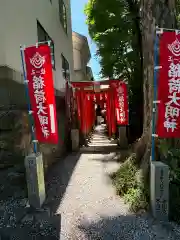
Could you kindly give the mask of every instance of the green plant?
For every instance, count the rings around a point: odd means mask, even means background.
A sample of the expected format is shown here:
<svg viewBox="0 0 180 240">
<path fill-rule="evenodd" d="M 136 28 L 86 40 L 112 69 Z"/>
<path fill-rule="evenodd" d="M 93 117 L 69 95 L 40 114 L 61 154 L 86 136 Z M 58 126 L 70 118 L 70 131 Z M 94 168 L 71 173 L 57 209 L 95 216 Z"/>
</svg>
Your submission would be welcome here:
<svg viewBox="0 0 180 240">
<path fill-rule="evenodd" d="M 127 193 L 124 196 L 125 202 L 129 204 L 130 206 L 130 210 L 134 212 L 136 212 L 141 209 L 147 209 L 149 205 L 147 199 L 147 197 L 145 189 L 139 188 L 132 188 L 130 189 L 129 189 Z"/>
<path fill-rule="evenodd" d="M 118 171 L 112 175 L 112 179 L 114 184 L 116 188 L 117 194 L 118 194 L 122 196 L 127 193 L 127 191 L 131 188 L 133 188 L 137 186 L 136 175 L 137 168 L 131 158 L 128 158 L 128 160 L 122 164 Z"/>
<path fill-rule="evenodd" d="M 131 211 L 135 212 L 141 209 L 147 209 L 149 205 L 149 188 L 146 183 L 145 179 L 140 175 L 142 175 L 142 171 L 138 168 L 136 156 L 137 155 L 133 154 L 119 167 L 118 171 L 111 175 L 113 183 L 116 189 L 117 193 L 121 196 L 123 196 L 126 203 L 128 203 Z"/>
<path fill-rule="evenodd" d="M 143 58 L 142 37 L 141 30 L 142 26 L 140 14 L 141 10 L 141 6 L 140 1 L 124 0 L 88 0 L 85 8 L 86 20 L 88 27 L 89 33 L 92 39 L 96 43 L 97 49 L 97 54 L 98 60 L 101 66 L 101 70 L 100 73 L 101 77 L 107 77 L 111 79 L 116 78 L 122 79 L 128 84 L 129 104 L 129 111 L 135 113 L 130 119 L 131 127 L 133 123 L 133 131 L 138 137 L 141 135 L 143 118 L 142 119 L 143 111 Z"/>
</svg>

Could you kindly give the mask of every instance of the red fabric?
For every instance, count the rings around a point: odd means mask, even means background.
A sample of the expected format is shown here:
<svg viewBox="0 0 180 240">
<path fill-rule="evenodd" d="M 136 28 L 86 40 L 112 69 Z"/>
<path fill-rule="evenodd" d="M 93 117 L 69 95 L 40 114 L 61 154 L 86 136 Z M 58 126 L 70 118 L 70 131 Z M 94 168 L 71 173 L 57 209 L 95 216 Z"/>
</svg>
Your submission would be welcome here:
<svg viewBox="0 0 180 240">
<path fill-rule="evenodd" d="M 102 109 L 105 101 L 104 92 L 97 92 L 99 93 L 95 93 L 94 95 L 96 103 L 96 104 L 100 105 L 100 106 Z"/>
<path fill-rule="evenodd" d="M 128 125 L 128 98 L 127 87 L 125 83 L 121 81 L 117 80 L 112 80 L 110 83 L 110 85 L 113 90 L 114 94 L 113 93 L 115 104 L 115 113 L 118 126 L 119 125 Z"/>
<path fill-rule="evenodd" d="M 66 82 L 66 90 L 65 94 L 66 104 L 66 115 L 67 119 L 71 120 L 70 119 L 70 90 L 68 82 Z"/>
<path fill-rule="evenodd" d="M 82 124 L 81 117 L 82 113 L 81 108 L 81 100 L 80 91 L 78 90 L 76 91 L 76 95 L 77 109 L 79 123 L 79 127 L 82 132 Z"/>
<path fill-rule="evenodd" d="M 180 119 L 179 115 L 180 111 L 180 56 L 180 43 L 177 41 L 180 41 L 180 35 L 176 35 L 175 32 L 165 32 L 161 35 L 160 42 L 160 66 L 163 66 L 159 71 L 158 89 L 157 100 L 161 100 L 157 107 L 158 111 L 157 124 L 157 136 L 164 138 L 180 138 Z"/>
<path fill-rule="evenodd" d="M 110 91 L 107 92 L 106 105 L 106 109 L 107 119 L 107 123 L 109 136 L 110 138 L 112 134 L 111 116 L 110 108 L 111 110 L 110 105 Z"/>
<path fill-rule="evenodd" d="M 90 131 L 91 119 L 91 102 L 90 97 L 88 93 L 86 93 L 86 115 L 87 129 L 87 133 L 91 132 Z"/>
<path fill-rule="evenodd" d="M 80 94 L 81 104 L 80 102 L 81 106 L 81 119 L 82 133 L 85 134 L 86 134 L 86 114 L 85 109 L 86 103 L 85 94 L 83 90 L 80 90 Z"/>
<path fill-rule="evenodd" d="M 56 115 L 56 108 L 54 92 L 53 78 L 50 49 L 48 45 L 41 45 L 36 48 L 36 46 L 26 48 L 24 52 L 26 66 L 26 70 L 28 82 L 28 86 L 31 105 L 32 110 L 35 124 L 36 133 L 36 137 L 39 142 L 44 143 L 49 143 L 58 144 L 58 135 Z"/>
<path fill-rule="evenodd" d="M 115 134 L 117 129 L 116 123 L 115 108 L 114 93 L 113 89 L 110 88 L 109 90 L 110 104 L 110 114 L 111 128 L 112 134 Z"/>
<path fill-rule="evenodd" d="M 91 132 L 92 122 L 92 107 L 93 109 L 92 103 L 93 101 L 89 93 L 84 91 L 83 92 L 83 108 L 84 116 L 83 114 L 84 118 L 83 116 L 84 124 L 84 128 L 83 132 L 86 134 L 89 134 L 90 130 Z"/>
<path fill-rule="evenodd" d="M 127 92 L 127 88 L 126 84 L 118 80 L 109 80 L 105 82 L 73 82 L 72 84 L 75 89 L 79 92 L 80 98 L 81 103 L 77 104 L 79 107 L 79 112 L 81 112 L 80 123 L 81 121 L 81 129 L 82 133 L 87 134 L 89 133 L 95 120 L 95 114 L 94 103 L 99 104 L 103 110 L 104 106 L 104 103 L 106 103 L 106 116 L 109 133 L 109 136 L 116 133 L 117 129 L 116 122 L 120 125 L 128 125 L 128 105 Z M 95 92 L 95 85 L 99 86 L 99 85 L 103 84 L 110 84 L 110 88 L 108 90 Z M 119 88 L 124 91 L 123 92 L 122 96 L 119 96 Z M 123 106 L 119 99 L 120 97 L 123 101 Z M 89 96 L 90 100 L 86 97 Z M 78 98 L 76 98 L 76 99 L 78 103 Z M 119 86 L 119 82 L 121 85 Z M 125 114 L 122 116 L 120 115 Z"/>
</svg>

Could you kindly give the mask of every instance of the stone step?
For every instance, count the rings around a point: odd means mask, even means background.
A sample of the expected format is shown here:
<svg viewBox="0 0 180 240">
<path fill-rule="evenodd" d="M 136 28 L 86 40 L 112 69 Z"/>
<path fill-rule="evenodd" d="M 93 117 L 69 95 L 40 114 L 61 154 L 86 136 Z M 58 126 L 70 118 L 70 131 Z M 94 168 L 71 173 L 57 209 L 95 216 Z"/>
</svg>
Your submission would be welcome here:
<svg viewBox="0 0 180 240">
<path fill-rule="evenodd" d="M 94 143 L 89 143 L 88 146 L 93 147 L 104 147 L 117 146 L 117 144 L 109 143 L 100 143 L 102 144 Z"/>
<path fill-rule="evenodd" d="M 110 143 L 111 141 L 107 139 L 108 140 L 95 140 L 93 139 L 89 142 L 93 143 L 91 142 L 96 143 Z"/>
</svg>

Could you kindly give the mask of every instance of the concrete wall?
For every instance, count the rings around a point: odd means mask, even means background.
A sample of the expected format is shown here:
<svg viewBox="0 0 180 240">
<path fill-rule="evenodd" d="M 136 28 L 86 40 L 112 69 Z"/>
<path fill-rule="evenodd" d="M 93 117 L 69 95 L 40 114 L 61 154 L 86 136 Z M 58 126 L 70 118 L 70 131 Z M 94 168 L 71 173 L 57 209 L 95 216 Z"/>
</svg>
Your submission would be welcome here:
<svg viewBox="0 0 180 240">
<path fill-rule="evenodd" d="M 36 43 L 38 39 L 37 34 L 37 19 L 43 27 L 54 42 L 55 50 L 56 71 L 54 73 L 55 88 L 59 90 L 64 91 L 65 82 L 62 75 L 61 62 L 61 53 L 67 59 L 70 65 L 70 73 L 73 79 L 73 63 L 72 40 L 71 17 L 70 0 L 64 0 L 67 10 L 68 28 L 67 35 L 65 32 L 61 24 L 59 16 L 59 9 L 58 0 L 53 0 L 51 5 L 50 0 L 16 0 L 14 1 L 10 0 L 6 0 L 1 3 L 0 12 L 0 30 L 1 34 L 0 43 L 0 65 L 7 66 L 13 69 L 18 72 L 22 71 L 21 70 L 21 62 L 19 48 L 21 44 L 28 46 Z M 19 81 L 23 81 L 20 78 Z"/>
<path fill-rule="evenodd" d="M 86 77 L 85 73 L 83 71 L 79 70 L 80 71 L 77 70 L 75 71 L 74 72 L 74 81 L 86 81 L 87 80 Z"/>
<path fill-rule="evenodd" d="M 77 71 L 82 69 L 82 58 L 81 51 L 80 50 L 73 47 L 73 51 L 74 61 L 74 70 Z"/>
<path fill-rule="evenodd" d="M 4 10 L 3 12 L 3 9 L 5 5 L 5 0 L 3 4 L 1 2 L 0 13 L 0 20 L 1 18 L 0 25 L 0 34 L 1 32 L 0 36 L 1 34 L 0 39 L 0 65 L 4 65 L 5 61 L 5 53 L 4 49 L 5 43 L 5 38 L 4 34 L 1 33 L 4 33 L 5 26 L 3 25 L 5 25 L 3 19 L 6 19 L 6 14 Z"/>
<path fill-rule="evenodd" d="M 83 70 L 74 70 L 74 81 L 92 81 L 93 78 L 94 80 L 93 76 L 94 75 L 88 72 L 84 72 Z"/>
<path fill-rule="evenodd" d="M 74 65 L 74 81 L 88 81 L 89 79 L 87 74 L 87 70 L 86 68 L 89 61 L 91 57 L 90 51 L 87 39 L 86 37 L 82 35 L 75 32 L 73 32 L 72 37 L 73 43 L 73 47 Z"/>
<path fill-rule="evenodd" d="M 20 45 L 35 45 L 38 40 L 37 31 L 37 19 L 54 42 L 56 70 L 54 72 L 54 78 L 56 93 L 57 117 L 59 133 L 59 144 L 55 145 L 41 144 L 40 147 L 44 157 L 45 169 L 60 157 L 62 153 L 66 150 L 66 146 L 67 132 L 65 126 L 66 121 L 65 108 L 63 103 L 65 99 L 63 97 L 65 90 L 65 81 L 62 75 L 62 68 L 61 55 L 62 53 L 69 63 L 70 67 L 70 73 L 72 80 L 74 73 L 72 40 L 71 17 L 70 0 L 63 0 L 66 5 L 68 21 L 68 29 L 66 34 L 60 22 L 58 0 L 52 0 L 52 5 L 50 0 L 8 0 L 4 1 L 1 1 L 0 14 L 0 31 L 1 35 L 0 40 L 0 116 L 5 113 L 10 112 L 3 117 L 0 117 L 0 130 L 1 134 L 0 139 L 0 143 L 5 144 L 12 156 L 12 158 L 8 160 L 13 163 L 14 159 L 17 159 L 23 163 L 25 154 L 32 150 L 31 141 L 31 135 L 29 131 L 29 126 L 25 94 L 25 90 L 23 82 L 21 61 L 20 54 Z M 13 105 L 14 110 L 9 110 L 9 105 Z M 63 135 L 65 139 L 61 139 Z"/>
</svg>

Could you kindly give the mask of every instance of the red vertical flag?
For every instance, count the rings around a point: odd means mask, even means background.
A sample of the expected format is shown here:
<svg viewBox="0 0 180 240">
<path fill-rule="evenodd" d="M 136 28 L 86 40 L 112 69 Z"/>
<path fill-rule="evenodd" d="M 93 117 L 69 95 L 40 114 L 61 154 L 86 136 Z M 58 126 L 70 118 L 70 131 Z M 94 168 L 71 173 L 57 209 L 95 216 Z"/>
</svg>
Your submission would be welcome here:
<svg viewBox="0 0 180 240">
<path fill-rule="evenodd" d="M 58 135 L 56 115 L 56 109 L 54 91 L 53 78 L 50 49 L 48 45 L 41 45 L 37 47 L 35 46 L 26 48 L 24 51 L 24 54 L 26 66 L 26 70 L 28 82 L 28 86 L 30 99 L 31 107 L 34 119 L 36 131 L 36 137 L 39 142 L 44 143 L 49 143 L 58 144 Z"/>
<path fill-rule="evenodd" d="M 111 110 L 110 105 L 110 99 L 111 97 L 110 90 L 108 90 L 106 96 L 106 107 L 107 121 L 108 129 L 109 137 L 111 137 L 112 133 L 112 128 L 111 119 L 111 115 L 110 108 Z"/>
<path fill-rule="evenodd" d="M 115 80 L 111 80 L 110 83 L 111 88 L 114 89 L 114 93 L 115 109 L 115 113 L 118 126 L 119 125 L 128 125 L 128 98 L 127 85 L 123 81 Z"/>
<path fill-rule="evenodd" d="M 79 127 L 82 132 L 82 124 L 81 117 L 82 113 L 81 108 L 81 102 L 80 91 L 78 90 L 76 90 L 76 96 L 77 110 L 79 123 Z"/>
<path fill-rule="evenodd" d="M 86 109 L 86 102 L 85 93 L 83 89 L 81 89 L 80 91 L 80 95 L 81 103 L 80 101 L 81 107 L 81 114 L 82 112 L 81 116 L 81 120 L 82 126 L 81 124 L 82 128 L 82 133 L 85 134 L 87 133 L 87 129 L 86 116 L 86 111 L 85 113 Z"/>
<path fill-rule="evenodd" d="M 66 88 L 65 93 L 66 107 L 66 116 L 70 121 L 70 90 L 69 85 L 67 80 L 66 83 Z"/>
<path fill-rule="evenodd" d="M 174 32 L 165 32 L 161 35 L 160 42 L 160 66 L 161 66 L 159 74 L 158 89 L 157 100 L 159 100 L 158 106 L 157 127 L 157 135 L 163 138 L 180 137 L 180 35 L 178 35 Z"/>
<path fill-rule="evenodd" d="M 109 96 L 110 100 L 109 98 L 110 108 L 110 114 L 111 130 L 113 135 L 116 133 L 117 129 L 116 122 L 115 109 L 114 92 L 112 88 L 110 88 L 109 91 Z"/>
<path fill-rule="evenodd" d="M 87 129 L 87 133 L 91 132 L 90 131 L 90 123 L 91 125 L 90 120 L 91 120 L 90 111 L 90 97 L 88 93 L 86 93 L 86 112 L 85 110 L 86 115 Z"/>
</svg>

